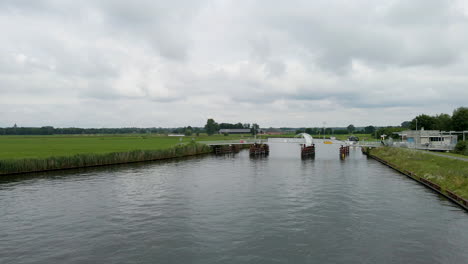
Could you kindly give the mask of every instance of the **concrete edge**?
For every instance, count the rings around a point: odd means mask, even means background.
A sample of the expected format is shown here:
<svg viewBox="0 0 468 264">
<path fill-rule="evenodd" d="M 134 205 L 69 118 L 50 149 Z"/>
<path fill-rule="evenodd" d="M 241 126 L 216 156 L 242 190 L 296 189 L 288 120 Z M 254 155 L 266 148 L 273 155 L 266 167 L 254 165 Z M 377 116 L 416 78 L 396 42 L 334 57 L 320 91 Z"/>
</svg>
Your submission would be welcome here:
<svg viewBox="0 0 468 264">
<path fill-rule="evenodd" d="M 377 161 L 391 168 L 404 175 L 421 184 L 439 194 L 443 196 L 463 209 L 468 211 L 468 201 L 460 197 L 449 190 L 445 190 L 438 186 L 438 185 L 431 182 L 430 181 L 418 176 L 410 171 L 400 169 L 395 165 L 369 153 L 366 153 L 367 156 L 372 158 Z M 466 205 L 455 198 L 457 197 L 466 203 Z M 451 197 L 451 195 L 454 196 L 455 197 Z"/>
</svg>

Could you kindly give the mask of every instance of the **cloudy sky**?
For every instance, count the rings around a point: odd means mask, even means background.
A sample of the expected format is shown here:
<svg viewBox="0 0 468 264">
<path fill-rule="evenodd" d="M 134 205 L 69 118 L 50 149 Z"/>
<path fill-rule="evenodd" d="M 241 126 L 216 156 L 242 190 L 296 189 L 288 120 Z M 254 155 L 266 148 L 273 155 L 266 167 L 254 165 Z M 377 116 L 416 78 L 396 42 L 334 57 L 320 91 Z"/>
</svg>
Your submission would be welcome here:
<svg viewBox="0 0 468 264">
<path fill-rule="evenodd" d="M 266 1 L 212 0 L 141 0 L 0 0 L 0 126 L 33 126 L 52 125 L 58 127 L 147 127 L 204 126 L 208 117 L 220 122 L 257 122 L 263 127 L 291 126 L 300 127 L 328 126 L 396 125 L 419 114 L 451 113 L 455 107 L 468 106 L 468 7 L 465 0 L 383 0 Z"/>
</svg>

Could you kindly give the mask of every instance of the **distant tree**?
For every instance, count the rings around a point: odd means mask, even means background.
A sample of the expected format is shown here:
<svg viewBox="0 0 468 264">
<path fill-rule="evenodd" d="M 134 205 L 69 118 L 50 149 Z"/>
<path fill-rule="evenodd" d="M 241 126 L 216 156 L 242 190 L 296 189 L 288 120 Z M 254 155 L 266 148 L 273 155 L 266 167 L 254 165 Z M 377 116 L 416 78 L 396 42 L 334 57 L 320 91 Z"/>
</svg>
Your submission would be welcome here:
<svg viewBox="0 0 468 264">
<path fill-rule="evenodd" d="M 43 126 L 45 127 L 41 127 L 41 130 L 42 134 L 46 135 L 50 135 L 54 134 L 54 127 L 50 126 Z"/>
<path fill-rule="evenodd" d="M 211 136 L 211 135 L 215 134 L 218 130 L 218 124 L 214 121 L 215 120 L 210 118 L 210 119 L 207 120 L 207 124 L 205 126 L 206 133 Z"/>
<path fill-rule="evenodd" d="M 370 126 L 366 126 L 364 129 L 364 133 L 367 134 L 373 134 L 375 131 L 375 127 L 371 125 Z"/>
<path fill-rule="evenodd" d="M 349 124 L 351 125 L 348 125 L 347 129 L 348 133 L 352 134 L 354 132 L 355 128 L 353 124 Z"/>
<path fill-rule="evenodd" d="M 184 135 L 187 136 L 191 136 L 193 131 L 193 128 L 190 126 L 189 126 L 185 128 Z"/>
<path fill-rule="evenodd" d="M 258 124 L 254 123 L 253 123 L 251 128 L 251 132 L 253 136 L 254 135 L 258 134 L 260 128 Z"/>
<path fill-rule="evenodd" d="M 305 131 L 305 129 L 298 129 L 295 131 L 295 135 L 296 134 L 304 133 Z"/>
<path fill-rule="evenodd" d="M 332 128 L 326 128 L 325 130 L 325 134 L 330 134 L 331 135 L 333 131 Z"/>
<path fill-rule="evenodd" d="M 468 141 L 458 141 L 458 142 L 455 147 L 454 152 L 455 150 L 455 153 L 466 155 L 468 156 Z"/>
<path fill-rule="evenodd" d="M 339 135 L 348 134 L 348 130 L 344 129 L 336 129 L 335 131 L 334 129 L 334 134 Z"/>
<path fill-rule="evenodd" d="M 312 135 L 314 131 L 313 130 L 312 128 L 306 128 L 305 131 L 305 133 Z"/>
<path fill-rule="evenodd" d="M 431 116 L 425 114 L 421 114 L 413 119 L 411 122 L 410 128 L 412 129 L 416 129 L 416 121 L 417 123 L 417 129 L 420 130 L 423 128 L 426 130 L 431 130 L 435 129 L 435 118 Z"/>
<path fill-rule="evenodd" d="M 411 122 L 412 121 L 405 121 L 401 123 L 401 127 L 406 128 L 410 128 Z"/>
<path fill-rule="evenodd" d="M 468 107 L 460 107 L 456 109 L 455 109 L 452 116 L 452 126 L 454 130 L 459 131 L 463 131 L 468 130 Z"/>
<path fill-rule="evenodd" d="M 450 115 L 442 113 L 443 114 L 436 115 L 434 118 L 434 127 L 433 129 L 445 131 L 450 131 L 452 128 L 452 119 Z"/>
<path fill-rule="evenodd" d="M 220 123 L 218 127 L 220 129 L 250 129 L 250 124 L 246 123 L 247 124 L 243 124 L 239 122 L 235 124 L 227 123 Z"/>
<path fill-rule="evenodd" d="M 233 128 L 232 125 L 232 124 L 225 123 L 221 123 L 217 126 L 221 129 L 229 129 Z"/>
</svg>

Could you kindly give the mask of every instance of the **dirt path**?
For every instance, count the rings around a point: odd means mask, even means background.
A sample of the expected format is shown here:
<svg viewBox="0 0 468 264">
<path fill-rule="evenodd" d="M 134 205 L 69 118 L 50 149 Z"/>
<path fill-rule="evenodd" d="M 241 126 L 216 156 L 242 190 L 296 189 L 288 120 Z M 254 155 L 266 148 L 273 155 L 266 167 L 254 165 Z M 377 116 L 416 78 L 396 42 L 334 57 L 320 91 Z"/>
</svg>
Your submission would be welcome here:
<svg viewBox="0 0 468 264">
<path fill-rule="evenodd" d="M 459 157 L 448 155 L 446 155 L 442 153 L 427 151 L 422 151 L 425 153 L 437 156 L 451 158 L 451 159 L 455 159 L 464 161 L 468 161 L 468 156 L 467 158 Z"/>
</svg>

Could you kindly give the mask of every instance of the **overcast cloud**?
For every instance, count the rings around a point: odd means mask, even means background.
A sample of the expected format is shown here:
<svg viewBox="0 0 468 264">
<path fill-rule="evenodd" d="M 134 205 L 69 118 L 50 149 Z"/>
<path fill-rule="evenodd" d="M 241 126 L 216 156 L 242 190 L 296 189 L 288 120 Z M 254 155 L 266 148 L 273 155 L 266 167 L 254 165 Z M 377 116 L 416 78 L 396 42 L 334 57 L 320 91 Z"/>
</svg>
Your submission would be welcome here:
<svg viewBox="0 0 468 264">
<path fill-rule="evenodd" d="M 33 126 L 52 125 L 58 127 L 145 127 L 204 126 L 208 117 L 220 122 L 257 122 L 263 127 L 291 126 L 300 127 L 328 126 L 367 125 L 397 125 L 419 114 L 451 113 L 456 107 L 468 105 L 468 12 L 466 1 L 434 0 L 279 1 L 177 0 L 168 1 L 152 0 L 135 1 L 113 0 L 90 1 L 46 0 L 1 0 L 0 8 L 0 126 Z"/>
</svg>

